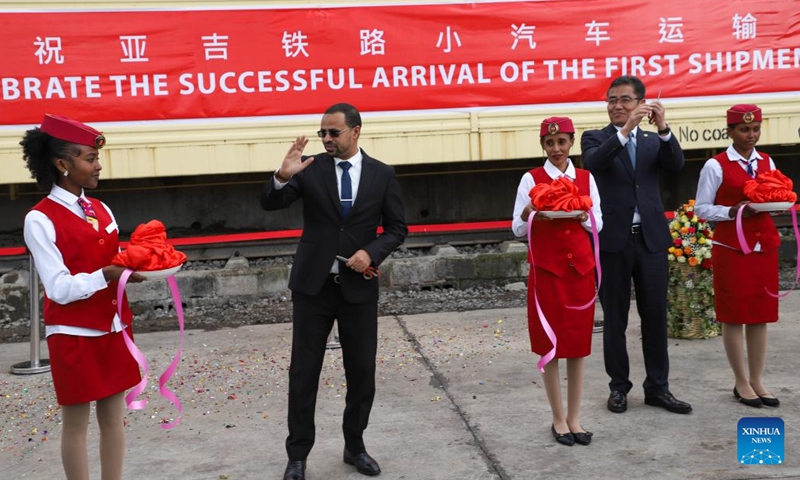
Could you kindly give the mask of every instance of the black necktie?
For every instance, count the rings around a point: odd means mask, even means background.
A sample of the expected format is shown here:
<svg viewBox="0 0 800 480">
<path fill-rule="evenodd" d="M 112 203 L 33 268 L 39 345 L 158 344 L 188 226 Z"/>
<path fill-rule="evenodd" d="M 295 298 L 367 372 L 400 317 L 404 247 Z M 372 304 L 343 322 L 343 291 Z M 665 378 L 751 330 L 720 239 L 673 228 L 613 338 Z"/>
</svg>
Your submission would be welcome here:
<svg viewBox="0 0 800 480">
<path fill-rule="evenodd" d="M 341 187 L 341 197 L 340 201 L 342 210 L 343 217 L 347 216 L 352 206 L 353 201 L 352 196 L 352 190 L 351 179 L 348 170 L 352 165 L 346 161 L 342 161 L 337 165 L 342 168 Z"/>
</svg>

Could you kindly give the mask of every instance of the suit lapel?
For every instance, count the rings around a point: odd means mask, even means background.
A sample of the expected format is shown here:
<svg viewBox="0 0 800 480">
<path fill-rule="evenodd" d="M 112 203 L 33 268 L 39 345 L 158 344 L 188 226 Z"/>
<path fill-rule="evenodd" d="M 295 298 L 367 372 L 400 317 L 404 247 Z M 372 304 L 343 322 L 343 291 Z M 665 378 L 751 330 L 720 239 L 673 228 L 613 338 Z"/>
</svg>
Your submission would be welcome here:
<svg viewBox="0 0 800 480">
<path fill-rule="evenodd" d="M 618 155 L 618 157 L 622 163 L 624 168 L 629 175 L 632 180 L 635 180 L 635 172 L 632 165 L 631 159 L 626 147 L 623 147 Z M 616 136 L 618 132 L 616 128 L 613 124 L 609 124 L 606 128 L 607 133 L 611 136 Z M 639 151 L 639 134 L 637 134 L 637 155 Z"/>
<path fill-rule="evenodd" d="M 341 205 L 338 188 L 338 182 L 334 157 L 329 155 L 325 155 L 324 161 L 321 162 L 321 169 L 324 183 L 333 207 L 341 218 Z"/>
<path fill-rule="evenodd" d="M 348 216 L 351 216 L 359 211 L 361 206 L 366 202 L 366 195 L 368 195 L 369 186 L 374 184 L 376 171 L 373 159 L 362 151 L 362 157 L 361 174 L 355 201 L 351 210 Z"/>
</svg>

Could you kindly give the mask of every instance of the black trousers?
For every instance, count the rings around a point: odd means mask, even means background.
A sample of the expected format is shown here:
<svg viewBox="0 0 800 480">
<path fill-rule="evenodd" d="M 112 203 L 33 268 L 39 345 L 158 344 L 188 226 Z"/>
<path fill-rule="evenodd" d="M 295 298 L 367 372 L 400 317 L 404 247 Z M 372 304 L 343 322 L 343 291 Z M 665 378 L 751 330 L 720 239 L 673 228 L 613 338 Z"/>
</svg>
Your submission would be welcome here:
<svg viewBox="0 0 800 480">
<path fill-rule="evenodd" d="M 653 253 L 648 251 L 641 233 L 631 233 L 625 248 L 619 252 L 601 252 L 602 282 L 599 295 L 604 314 L 603 339 L 605 369 L 610 378 L 609 385 L 610 390 L 628 393 L 633 386 L 629 378 L 630 369 L 626 341 L 626 333 L 631 297 L 631 280 L 635 288 L 637 310 L 641 319 L 642 345 L 646 374 L 643 385 L 646 396 L 653 396 L 669 391 L 668 381 L 669 367 L 666 318 L 669 270 L 666 250 Z"/>
<path fill-rule="evenodd" d="M 364 453 L 363 432 L 367 427 L 375 393 L 375 382 L 377 339 L 377 301 L 364 304 L 350 304 L 345 301 L 340 288 L 330 277 L 319 293 L 313 297 L 293 292 L 293 319 L 292 352 L 289 376 L 288 433 L 286 449 L 290 461 L 305 460 L 315 443 L 315 409 L 321 370 L 328 336 L 332 329 L 334 320 L 338 321 L 339 340 L 341 345 L 347 386 L 343 424 L 345 447 L 352 453 Z"/>
</svg>

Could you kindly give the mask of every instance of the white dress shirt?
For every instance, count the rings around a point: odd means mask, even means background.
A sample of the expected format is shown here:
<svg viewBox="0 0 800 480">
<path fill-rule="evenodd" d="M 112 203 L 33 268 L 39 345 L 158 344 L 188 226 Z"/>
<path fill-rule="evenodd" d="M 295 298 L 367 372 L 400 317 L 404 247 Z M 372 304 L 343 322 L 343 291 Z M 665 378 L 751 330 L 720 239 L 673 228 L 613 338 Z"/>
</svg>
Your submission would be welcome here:
<svg viewBox="0 0 800 480">
<path fill-rule="evenodd" d="M 56 245 L 56 230 L 51 220 L 40 211 L 32 210 L 25 216 L 24 227 L 24 240 L 35 261 L 35 266 L 47 296 L 50 300 L 63 305 L 88 298 L 96 292 L 106 288 L 108 284 L 101 269 L 88 273 L 79 273 L 73 276 L 64 263 L 63 257 Z M 54 184 L 48 197 L 85 221 L 86 215 L 78 202 L 78 197 Z M 48 325 L 44 328 L 47 336 L 58 333 L 82 336 L 101 336 L 109 332 L 79 327 L 59 325 Z M 121 331 L 125 328 L 115 313 L 111 330 L 115 332 Z M 111 218 L 112 222 L 109 227 L 118 231 L 118 227 L 111 211 L 106 205 L 100 202 Z M 82 191 L 80 198 L 86 199 Z"/>
<path fill-rule="evenodd" d="M 707 221 L 732 221 L 736 218 L 729 218 L 729 212 L 732 205 L 718 205 L 714 204 L 717 192 L 723 181 L 723 173 L 722 168 L 716 159 L 710 158 L 706 162 L 701 170 L 697 190 L 695 206 L 695 214 Z M 744 158 L 731 144 L 725 152 L 729 161 L 738 163 L 745 172 L 750 159 L 764 159 L 754 148 L 749 158 Z M 760 241 L 755 246 L 754 251 L 760 251 Z M 775 169 L 774 162 L 770 159 L 770 169 Z M 733 248 L 716 241 L 712 243 L 722 246 Z M 753 168 L 757 173 L 758 162 L 754 162 Z"/>
<path fill-rule="evenodd" d="M 518 187 L 516 197 L 512 220 L 512 231 L 518 237 L 526 236 L 527 232 L 527 221 L 522 220 L 520 216 L 527 205 L 531 204 L 530 191 L 536 184 L 534 179 L 530 172 L 526 172 L 523 176 Z M 599 193 L 594 178 L 590 172 L 589 177 L 590 195 L 593 204 L 591 210 L 595 217 L 598 233 L 602 228 L 603 224 Z M 576 172 L 573 164 L 570 159 L 567 159 L 567 168 L 563 173 L 554 165 L 549 160 L 545 160 L 544 167 L 545 172 L 554 180 L 564 176 L 575 182 L 576 177 Z M 591 218 L 581 224 L 587 231 L 591 232 Z"/>
</svg>

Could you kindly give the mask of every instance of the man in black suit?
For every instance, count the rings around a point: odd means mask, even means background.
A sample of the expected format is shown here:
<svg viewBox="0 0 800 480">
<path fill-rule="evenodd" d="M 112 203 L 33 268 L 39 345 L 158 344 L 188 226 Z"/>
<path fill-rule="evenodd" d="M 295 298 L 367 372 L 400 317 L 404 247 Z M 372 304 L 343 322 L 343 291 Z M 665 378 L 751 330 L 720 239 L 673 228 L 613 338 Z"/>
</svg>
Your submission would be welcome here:
<svg viewBox="0 0 800 480">
<path fill-rule="evenodd" d="M 378 278 L 370 276 L 381 262 L 405 240 L 407 229 L 398 182 L 392 168 L 369 156 L 357 146 L 362 124 L 360 114 L 352 105 L 341 103 L 331 106 L 323 115 L 318 133 L 327 152 L 310 157 L 301 155 L 309 140 L 304 135 L 296 139 L 272 179 L 267 182 L 261 196 L 261 205 L 266 210 L 284 209 L 297 199 L 303 199 L 303 231 L 297 250 L 289 281 L 293 304 L 293 331 L 289 386 L 288 436 L 285 444 L 289 460 L 284 476 L 284 480 L 301 480 L 305 478 L 306 459 L 315 441 L 314 414 L 319 381 L 328 335 L 337 319 L 347 384 L 346 405 L 343 416 L 344 462 L 355 466 L 361 474 L 378 475 L 381 471 L 377 463 L 366 451 L 363 439 L 375 393 L 377 333 Z M 377 227 L 382 224 L 384 233 L 377 235 Z"/>
<path fill-rule="evenodd" d="M 594 175 L 602 201 L 604 227 L 600 234 L 600 256 L 603 275 L 599 296 L 604 314 L 604 359 L 611 392 L 607 405 L 610 412 L 621 413 L 627 410 L 627 395 L 632 387 L 629 377 L 629 360 L 626 345 L 626 332 L 631 296 L 631 279 L 635 289 L 637 309 L 641 319 L 642 341 L 646 374 L 644 383 L 645 403 L 677 413 L 689 413 L 692 409 L 688 403 L 677 400 L 670 392 L 668 382 L 669 367 L 666 320 L 668 277 L 667 250 L 672 242 L 659 191 L 658 169 L 677 173 L 683 166 L 685 159 L 680 145 L 667 124 L 663 105 L 657 100 L 649 103 L 645 102 L 645 86 L 639 78 L 625 75 L 614 80 L 607 91 L 608 114 L 612 123 L 602 129 L 586 131 L 581 138 L 583 164 Z M 640 121 L 647 118 L 656 126 L 658 133 L 646 132 L 639 128 Z"/>
</svg>

